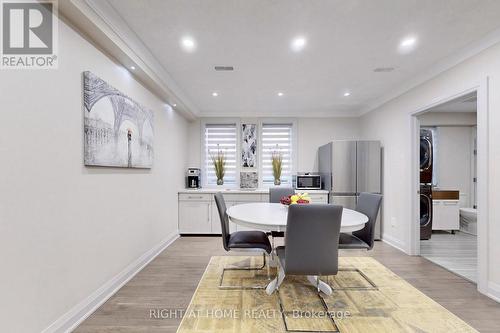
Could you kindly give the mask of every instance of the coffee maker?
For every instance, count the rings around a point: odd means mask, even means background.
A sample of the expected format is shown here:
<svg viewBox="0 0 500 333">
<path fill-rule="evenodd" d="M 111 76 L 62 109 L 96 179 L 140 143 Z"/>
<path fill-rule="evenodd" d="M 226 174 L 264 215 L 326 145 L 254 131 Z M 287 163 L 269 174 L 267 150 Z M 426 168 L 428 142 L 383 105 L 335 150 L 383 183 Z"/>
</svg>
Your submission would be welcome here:
<svg viewBox="0 0 500 333">
<path fill-rule="evenodd" d="M 195 188 L 193 189 L 201 188 L 201 170 L 198 168 L 188 168 L 187 173 L 187 188 Z"/>
</svg>

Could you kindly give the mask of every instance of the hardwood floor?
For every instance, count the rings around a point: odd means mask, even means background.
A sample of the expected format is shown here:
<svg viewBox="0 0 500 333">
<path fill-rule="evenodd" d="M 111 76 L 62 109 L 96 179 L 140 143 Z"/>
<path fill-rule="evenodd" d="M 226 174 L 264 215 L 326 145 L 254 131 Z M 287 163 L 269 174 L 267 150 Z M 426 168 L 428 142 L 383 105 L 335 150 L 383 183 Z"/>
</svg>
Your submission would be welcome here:
<svg viewBox="0 0 500 333">
<path fill-rule="evenodd" d="M 102 333 L 109 332 L 175 332 L 182 318 L 164 319 L 150 319 L 150 309 L 186 309 L 212 255 L 226 255 L 219 237 L 184 237 L 177 240 L 138 274 L 77 328 L 75 332 L 85 333 L 96 332 Z M 497 332 L 500 325 L 500 304 L 478 293 L 474 284 L 438 266 L 422 257 L 411 257 L 381 242 L 376 242 L 374 250 L 369 252 L 363 251 L 341 251 L 341 256 L 372 256 L 388 268 L 481 332 Z"/>
<path fill-rule="evenodd" d="M 421 255 L 427 259 L 473 282 L 477 282 L 477 236 L 458 231 L 454 234 L 447 232 L 434 232 L 430 240 L 424 240 L 420 241 Z"/>
</svg>

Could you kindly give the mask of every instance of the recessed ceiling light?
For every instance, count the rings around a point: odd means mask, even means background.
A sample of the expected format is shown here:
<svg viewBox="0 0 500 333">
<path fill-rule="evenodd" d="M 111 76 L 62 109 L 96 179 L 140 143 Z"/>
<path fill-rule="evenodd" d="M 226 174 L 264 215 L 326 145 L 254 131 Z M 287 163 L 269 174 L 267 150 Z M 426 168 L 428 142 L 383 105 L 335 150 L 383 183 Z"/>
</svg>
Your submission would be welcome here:
<svg viewBox="0 0 500 333">
<path fill-rule="evenodd" d="M 175 103 L 171 106 L 176 107 L 178 105 Z"/>
<path fill-rule="evenodd" d="M 404 47 L 408 47 L 413 46 L 416 42 L 416 38 L 412 37 L 410 37 L 405 39 L 401 42 L 401 46 Z"/>
<path fill-rule="evenodd" d="M 305 48 L 306 43 L 306 39 L 303 37 L 297 37 L 293 39 L 291 43 L 291 47 L 293 51 L 298 52 Z"/>
<path fill-rule="evenodd" d="M 130 66 L 131 71 L 132 70 L 135 70 L 137 68 L 134 66 Z"/>
<path fill-rule="evenodd" d="M 283 92 L 279 92 L 276 94 L 280 97 L 281 97 L 285 94 Z"/>
<path fill-rule="evenodd" d="M 417 38 L 414 36 L 407 36 L 401 41 L 398 48 L 400 53 L 408 53 L 414 50 L 417 45 Z"/>
<path fill-rule="evenodd" d="M 194 39 L 191 37 L 183 37 L 181 40 L 181 45 L 184 50 L 188 52 L 190 52 L 194 51 L 196 47 L 196 43 Z"/>
<path fill-rule="evenodd" d="M 212 95 L 213 97 L 217 97 L 219 94 L 217 92 L 213 92 Z"/>
<path fill-rule="evenodd" d="M 342 95 L 345 97 L 347 97 L 351 95 L 351 93 L 350 92 L 346 92 Z"/>
</svg>

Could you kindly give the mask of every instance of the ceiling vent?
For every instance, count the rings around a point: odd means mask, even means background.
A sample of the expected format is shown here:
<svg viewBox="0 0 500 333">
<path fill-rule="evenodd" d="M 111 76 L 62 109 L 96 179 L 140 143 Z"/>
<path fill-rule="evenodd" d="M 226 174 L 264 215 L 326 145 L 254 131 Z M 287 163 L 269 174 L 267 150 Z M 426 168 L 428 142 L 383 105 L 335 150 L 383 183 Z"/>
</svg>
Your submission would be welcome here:
<svg viewBox="0 0 500 333">
<path fill-rule="evenodd" d="M 379 73 L 384 73 L 391 72 L 396 68 L 392 67 L 380 67 L 376 68 L 372 71 Z"/>
<path fill-rule="evenodd" d="M 234 69 L 234 67 L 232 66 L 216 66 L 213 68 L 217 71 L 233 71 Z"/>
</svg>

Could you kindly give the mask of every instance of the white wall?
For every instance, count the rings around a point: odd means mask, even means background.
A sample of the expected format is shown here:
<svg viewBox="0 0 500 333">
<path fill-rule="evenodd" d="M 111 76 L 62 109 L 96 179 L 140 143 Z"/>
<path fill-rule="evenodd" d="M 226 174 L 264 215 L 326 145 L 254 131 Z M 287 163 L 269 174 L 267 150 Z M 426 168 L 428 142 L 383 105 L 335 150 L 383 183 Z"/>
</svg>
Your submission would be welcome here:
<svg viewBox="0 0 500 333">
<path fill-rule="evenodd" d="M 204 167 L 201 164 L 201 120 L 197 119 L 189 123 L 188 128 L 188 151 L 187 162 L 189 167 L 198 168 Z"/>
<path fill-rule="evenodd" d="M 40 332 L 142 255 L 166 239 L 177 234 L 177 191 L 183 184 L 186 161 L 187 122 L 137 82 L 128 72 L 101 53 L 79 35 L 61 22 L 59 26 L 59 70 L 3 70 L 0 75 L 0 160 L 0 323 L 2 332 Z M 153 170 L 134 170 L 111 168 L 88 168 L 83 165 L 83 128 L 82 73 L 86 70 L 90 70 L 153 111 L 155 116 L 155 156 Z"/>
<path fill-rule="evenodd" d="M 359 135 L 359 122 L 358 118 L 347 118 L 336 117 L 332 118 L 295 118 L 297 125 L 297 171 L 304 172 L 317 171 L 318 167 L 317 162 L 317 151 L 318 147 L 333 140 L 357 139 Z M 189 124 L 189 142 L 188 165 L 194 167 L 201 167 L 200 163 L 201 155 L 201 124 L 202 120 L 197 120 Z M 225 121 L 229 118 L 215 118 L 203 118 L 204 121 L 210 122 Z"/>
<path fill-rule="evenodd" d="M 477 112 L 426 112 L 418 117 L 420 122 L 421 126 L 475 126 L 477 123 Z"/>
<path fill-rule="evenodd" d="M 500 124 L 500 93 L 500 45 L 497 44 L 451 69 L 420 85 L 365 115 L 361 119 L 361 133 L 372 138 L 380 139 L 385 149 L 384 160 L 384 183 L 385 195 L 383 203 L 386 224 L 384 229 L 383 238 L 407 250 L 409 249 L 409 226 L 413 222 L 411 212 L 411 159 L 411 136 L 412 130 L 409 114 L 434 102 L 453 95 L 461 91 L 465 91 L 479 84 L 489 77 L 488 97 L 489 117 L 488 131 L 489 143 L 489 173 L 487 179 L 489 187 L 489 232 L 488 293 L 500 299 L 500 267 L 497 263 L 500 252 L 500 243 L 497 239 L 500 235 L 500 207 L 497 203 L 500 199 L 500 174 L 494 170 L 500 170 L 500 132 L 497 128 Z"/>
<path fill-rule="evenodd" d="M 437 143 L 436 147 L 437 163 L 437 176 L 438 174 L 437 186 L 442 189 L 452 189 L 460 191 L 460 207 L 472 207 L 470 202 L 471 196 L 471 191 L 472 173 L 471 169 L 472 149 L 472 127 L 456 126 L 439 126 L 437 129 Z"/>
</svg>

